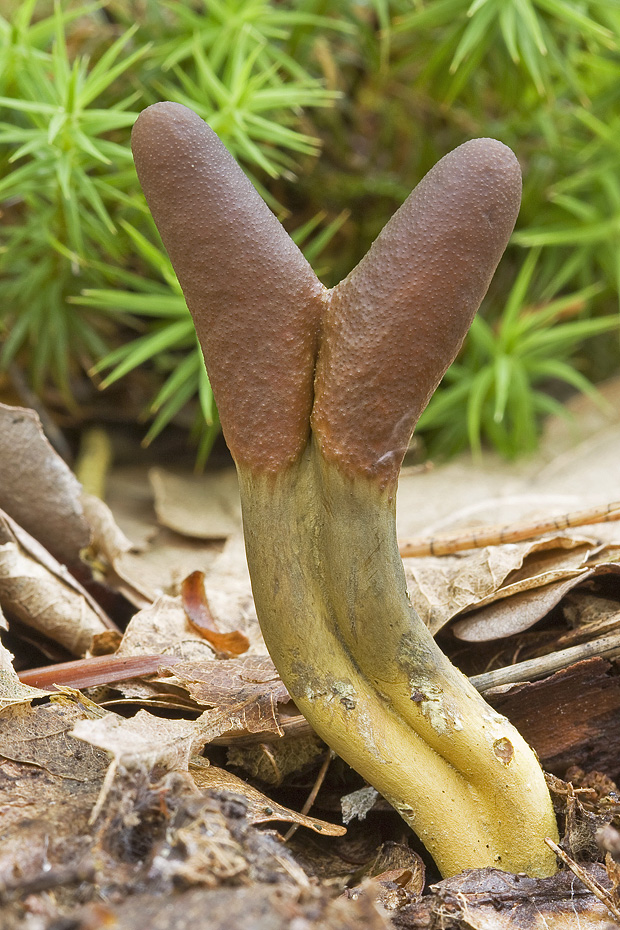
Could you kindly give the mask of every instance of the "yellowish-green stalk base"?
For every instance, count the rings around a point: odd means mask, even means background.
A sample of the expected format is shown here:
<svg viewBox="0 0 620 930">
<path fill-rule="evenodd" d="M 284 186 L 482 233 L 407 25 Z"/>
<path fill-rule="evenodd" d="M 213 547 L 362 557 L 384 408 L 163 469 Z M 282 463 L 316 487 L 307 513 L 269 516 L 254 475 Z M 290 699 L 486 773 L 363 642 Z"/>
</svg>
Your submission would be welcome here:
<svg viewBox="0 0 620 930">
<path fill-rule="evenodd" d="M 556 858 L 544 842 L 545 837 L 557 840 L 557 828 L 547 787 L 535 755 L 512 725 L 490 708 L 464 676 L 445 657 L 411 607 L 396 538 L 393 497 L 366 478 L 348 479 L 311 443 L 298 463 L 276 476 L 240 473 L 247 553 L 257 611 L 267 647 L 294 701 L 319 735 L 394 806 L 426 845 L 444 876 L 487 866 L 542 877 L 556 872 Z"/>
</svg>

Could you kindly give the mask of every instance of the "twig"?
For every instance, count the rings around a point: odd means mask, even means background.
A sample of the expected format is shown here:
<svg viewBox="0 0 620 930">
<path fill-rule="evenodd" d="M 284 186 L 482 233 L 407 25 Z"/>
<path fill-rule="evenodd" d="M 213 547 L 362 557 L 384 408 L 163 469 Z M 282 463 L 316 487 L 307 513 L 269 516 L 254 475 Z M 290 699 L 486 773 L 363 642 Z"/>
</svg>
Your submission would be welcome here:
<svg viewBox="0 0 620 930">
<path fill-rule="evenodd" d="M 48 690 L 55 689 L 55 686 L 68 686 L 79 689 L 155 674 L 161 665 L 168 665 L 179 661 L 178 657 L 159 655 L 127 656 L 108 655 L 88 658 L 20 671 L 17 675 L 23 684 Z"/>
<path fill-rule="evenodd" d="M 325 756 L 323 763 L 315 781 L 314 785 L 300 812 L 303 815 L 307 815 L 315 801 L 326 775 L 330 763 L 335 754 L 329 749 Z M 299 827 L 299 824 L 293 824 L 284 837 L 285 842 L 289 841 L 295 833 Z"/>
<path fill-rule="evenodd" d="M 550 839 L 546 837 L 545 842 L 549 847 L 599 900 L 604 904 L 616 920 L 620 920 L 620 910 L 613 899 L 612 895 L 594 878 L 587 873 L 582 867 L 569 856 L 554 842 Z"/>
<path fill-rule="evenodd" d="M 568 513 L 542 520 L 528 520 L 505 525 L 487 526 L 459 532 L 442 534 L 435 536 L 399 540 L 399 550 L 402 557 L 440 556 L 486 546 L 513 543 L 535 538 L 549 532 L 580 526 L 620 520 L 620 500 L 605 505 Z"/>
<path fill-rule="evenodd" d="M 495 687 L 543 678 L 584 659 L 595 657 L 611 659 L 620 657 L 620 632 L 617 631 L 600 638 L 539 657 L 531 659 L 493 671 L 470 677 L 470 681 L 479 692 L 483 693 Z"/>
</svg>

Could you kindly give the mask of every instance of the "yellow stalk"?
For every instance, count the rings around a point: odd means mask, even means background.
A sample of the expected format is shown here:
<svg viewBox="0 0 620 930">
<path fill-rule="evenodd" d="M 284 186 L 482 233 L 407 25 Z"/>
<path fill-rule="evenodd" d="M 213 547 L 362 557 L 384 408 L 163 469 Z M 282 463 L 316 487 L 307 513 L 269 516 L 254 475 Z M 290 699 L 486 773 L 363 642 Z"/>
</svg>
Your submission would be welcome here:
<svg viewBox="0 0 620 930">
<path fill-rule="evenodd" d="M 533 752 L 512 725 L 494 711 L 443 654 L 410 605 L 396 538 L 393 498 L 370 480 L 345 478 L 312 441 L 297 464 L 276 475 L 257 476 L 240 469 L 245 538 L 255 601 L 267 647 L 294 701 L 319 735 L 397 809 L 426 845 L 444 876 L 469 868 L 492 866 L 505 870 L 543 876 L 556 872 L 555 857 L 543 841 L 558 834 L 545 779 Z"/>
</svg>

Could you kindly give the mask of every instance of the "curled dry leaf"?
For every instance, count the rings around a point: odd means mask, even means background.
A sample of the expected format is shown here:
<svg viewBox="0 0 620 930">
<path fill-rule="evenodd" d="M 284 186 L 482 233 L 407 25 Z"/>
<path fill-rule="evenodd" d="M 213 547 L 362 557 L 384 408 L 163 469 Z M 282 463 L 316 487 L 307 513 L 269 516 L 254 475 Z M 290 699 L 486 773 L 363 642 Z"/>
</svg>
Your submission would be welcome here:
<svg viewBox="0 0 620 930">
<path fill-rule="evenodd" d="M 250 640 L 249 652 L 253 654 L 268 655 L 257 618 L 247 563 L 244 539 L 242 533 L 237 533 L 228 539 L 223 549 L 205 575 L 205 589 L 212 614 L 221 630 L 241 630 Z"/>
<path fill-rule="evenodd" d="M 330 836 L 342 836 L 347 832 L 345 827 L 329 823 L 291 810 L 271 800 L 261 792 L 226 770 L 208 765 L 203 759 L 197 758 L 190 761 L 190 772 L 198 788 L 229 791 L 244 797 L 248 801 L 247 818 L 254 824 L 276 821 L 288 822 L 307 827 L 315 832 Z"/>
<path fill-rule="evenodd" d="M 74 655 L 84 654 L 90 645 L 93 636 L 106 628 L 87 602 L 68 585 L 49 573 L 44 567 L 27 556 L 12 542 L 0 546 L 0 597 L 6 609 L 16 615 L 23 623 L 59 643 Z"/>
<path fill-rule="evenodd" d="M 103 500 L 91 494 L 82 493 L 81 497 L 84 513 L 91 531 L 90 551 L 95 558 L 103 558 L 112 568 L 125 553 L 130 552 L 136 548 L 117 524 L 110 509 Z"/>
<path fill-rule="evenodd" d="M 218 629 L 207 600 L 204 584 L 204 573 L 197 571 L 185 578 L 181 587 L 184 608 L 191 626 L 203 636 L 210 643 L 217 655 L 224 658 L 237 656 L 247 651 L 250 645 L 247 637 L 239 631 L 233 631 L 226 633 L 221 633 Z"/>
<path fill-rule="evenodd" d="M 578 535 L 568 533 L 522 543 L 488 547 L 462 554 L 437 557 L 417 557 L 404 560 L 409 594 L 415 609 L 433 633 L 438 632 L 447 622 L 458 614 L 501 597 L 504 588 L 519 571 L 519 586 L 509 592 L 514 593 L 548 583 L 555 565 L 560 578 L 572 577 L 581 570 L 591 550 L 600 548 L 596 540 L 592 540 L 582 534 Z M 545 553 L 543 570 L 539 564 L 540 553 Z M 546 576 L 546 581 L 541 580 L 541 575 Z"/>
<path fill-rule="evenodd" d="M 78 563 L 80 550 L 89 544 L 90 533 L 81 504 L 81 486 L 67 465 L 51 446 L 43 431 L 39 417 L 33 410 L 0 404 L 0 464 L 2 475 L 0 486 L 0 507 L 53 554 L 60 562 L 72 565 Z"/>
<path fill-rule="evenodd" d="M 387 842 L 382 844 L 375 857 L 358 876 L 360 882 L 346 892 L 347 897 L 357 898 L 361 895 L 375 894 L 378 900 L 387 911 L 399 911 L 418 899 L 422 893 L 425 880 L 425 867 L 421 857 L 407 846 L 394 842 Z"/>
<path fill-rule="evenodd" d="M 104 631 L 112 625 L 87 593 L 59 562 L 34 539 L 5 515 L 0 515 L 0 599 L 5 609 L 15 614 L 23 623 L 59 643 L 75 655 L 83 655 L 89 647 L 93 636 Z"/>
<path fill-rule="evenodd" d="M 112 547 L 111 558 L 107 560 L 112 569 L 107 574 L 108 582 L 119 590 L 139 609 L 146 607 L 163 594 L 171 596 L 178 594 L 181 580 L 194 570 L 207 571 L 222 549 L 222 540 L 203 540 L 182 535 L 159 524 L 154 513 L 153 492 L 148 478 L 149 470 L 143 466 L 135 465 L 114 470 L 108 478 L 106 499 L 115 521 L 134 544 L 131 549 L 118 545 Z"/>
<path fill-rule="evenodd" d="M 564 567 L 553 568 L 547 565 L 547 570 L 515 581 L 499 588 L 494 597 L 486 598 L 478 609 L 453 625 L 452 629 L 459 639 L 470 641 L 485 641 L 508 637 L 528 629 L 540 620 L 570 592 L 585 582 L 602 576 L 620 573 L 620 561 L 609 562 L 610 550 L 595 547 L 595 554 L 587 559 L 586 564 L 570 566 L 570 559 L 557 561 L 559 566 L 564 561 Z"/>
<path fill-rule="evenodd" d="M 618 601 L 581 592 L 566 597 L 563 606 L 564 617 L 570 628 L 568 632 L 558 637 L 555 642 L 556 649 L 563 649 L 578 644 L 590 641 L 597 637 L 620 630 L 620 606 Z"/>
<path fill-rule="evenodd" d="M 494 602 L 485 607 L 477 609 L 463 619 L 455 622 L 451 625 L 451 630 L 457 638 L 470 642 L 478 642 L 505 638 L 530 629 L 556 606 L 564 596 L 585 580 L 592 572 L 582 571 L 565 581 L 559 581 L 542 587 L 524 591 Z"/>
</svg>

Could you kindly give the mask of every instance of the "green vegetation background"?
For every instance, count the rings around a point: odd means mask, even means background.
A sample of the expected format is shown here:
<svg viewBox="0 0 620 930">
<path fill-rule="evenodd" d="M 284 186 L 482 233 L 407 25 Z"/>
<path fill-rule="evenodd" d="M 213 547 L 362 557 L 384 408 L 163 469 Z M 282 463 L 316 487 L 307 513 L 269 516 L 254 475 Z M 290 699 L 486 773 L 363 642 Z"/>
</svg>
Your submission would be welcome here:
<svg viewBox="0 0 620 930">
<path fill-rule="evenodd" d="M 148 442 L 173 421 L 188 427 L 204 462 L 219 430 L 216 409 L 186 306 L 137 184 L 129 147 L 130 129 L 141 108 L 166 98 L 189 105 L 211 124 L 256 184 L 328 285 L 346 275 L 423 174 L 445 153 L 473 136 L 494 136 L 514 148 L 524 171 L 523 206 L 515 235 L 463 350 L 423 416 L 419 429 L 432 453 L 452 453 L 469 445 L 475 452 L 488 442 L 509 458 L 534 449 L 543 415 L 562 409 L 559 401 L 574 389 L 593 393 L 592 383 L 618 369 L 618 297 L 620 281 L 620 5 L 617 0 L 213 0 L 178 2 L 113 0 L 91 3 L 0 0 L 0 364 L 5 372 L 27 371 L 34 387 L 52 406 L 85 416 L 102 386 L 127 418 L 149 417 Z"/>
</svg>

